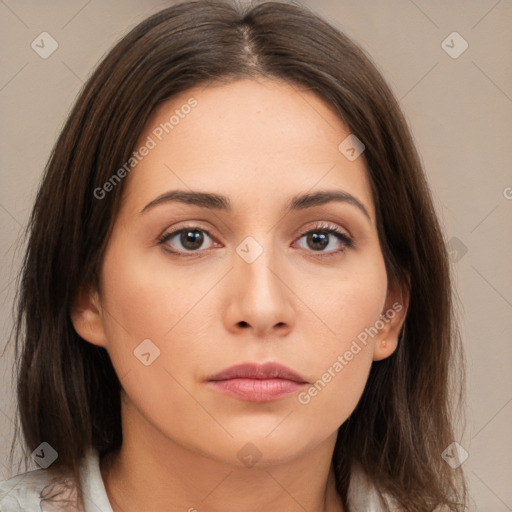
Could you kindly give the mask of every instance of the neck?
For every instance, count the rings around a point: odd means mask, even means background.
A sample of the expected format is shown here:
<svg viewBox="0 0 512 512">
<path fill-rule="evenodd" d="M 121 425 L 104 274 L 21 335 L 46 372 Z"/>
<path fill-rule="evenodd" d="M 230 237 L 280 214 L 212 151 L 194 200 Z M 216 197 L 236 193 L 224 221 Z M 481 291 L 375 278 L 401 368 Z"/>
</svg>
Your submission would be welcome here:
<svg viewBox="0 0 512 512">
<path fill-rule="evenodd" d="M 335 435 L 308 452 L 281 463 L 265 463 L 264 458 L 252 467 L 236 466 L 229 462 L 216 459 L 183 446 L 165 436 L 154 428 L 150 433 L 142 422 L 123 423 L 123 443 L 119 451 L 105 456 L 101 461 L 101 471 L 107 494 L 114 512 L 127 512 L 147 510 L 150 502 L 152 512 L 179 510 L 190 512 L 240 512 L 260 512 L 264 510 L 279 510 L 285 512 L 303 512 L 308 509 L 323 512 L 344 512 L 341 500 L 336 490 L 334 473 L 331 462 L 335 439 Z"/>
</svg>

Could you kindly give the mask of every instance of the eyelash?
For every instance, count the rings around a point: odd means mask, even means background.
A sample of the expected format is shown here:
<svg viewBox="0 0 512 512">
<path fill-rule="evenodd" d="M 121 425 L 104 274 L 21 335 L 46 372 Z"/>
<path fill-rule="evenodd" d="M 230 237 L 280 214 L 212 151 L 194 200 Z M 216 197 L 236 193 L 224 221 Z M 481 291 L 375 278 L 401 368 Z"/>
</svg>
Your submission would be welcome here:
<svg viewBox="0 0 512 512">
<path fill-rule="evenodd" d="M 322 223 L 312 227 L 311 229 L 302 233 L 297 240 L 301 239 L 307 234 L 320 232 L 334 235 L 342 244 L 342 248 L 338 250 L 326 252 L 320 251 L 309 251 L 317 256 L 323 258 L 335 256 L 341 254 L 354 247 L 354 240 L 334 226 L 329 224 Z M 197 225 L 189 225 L 171 232 L 162 234 L 157 240 L 159 245 L 163 245 L 176 235 L 188 231 L 199 231 L 205 233 L 213 240 L 214 238 L 209 232 L 209 231 Z M 202 250 L 190 251 L 187 252 L 177 251 L 166 247 L 163 249 L 174 255 L 186 257 L 196 256 Z"/>
</svg>

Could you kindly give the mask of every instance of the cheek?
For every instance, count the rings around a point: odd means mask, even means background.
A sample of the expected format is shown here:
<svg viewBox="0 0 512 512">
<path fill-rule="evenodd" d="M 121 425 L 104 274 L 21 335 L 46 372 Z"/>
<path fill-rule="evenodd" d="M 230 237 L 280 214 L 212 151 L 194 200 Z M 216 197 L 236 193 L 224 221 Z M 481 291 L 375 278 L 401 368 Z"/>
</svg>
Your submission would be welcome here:
<svg viewBox="0 0 512 512">
<path fill-rule="evenodd" d="M 171 430 L 180 439 L 200 438 L 204 425 L 209 419 L 190 393 L 190 380 L 200 361 L 201 352 L 198 340 L 203 339 L 203 322 L 193 315 L 200 309 L 201 300 L 218 279 L 207 278 L 195 281 L 190 287 L 190 280 L 177 271 L 170 276 L 155 272 L 155 267 L 150 264 L 146 264 L 140 255 L 126 253 L 126 257 L 119 258 L 120 250 L 115 247 L 116 251 L 106 252 L 103 269 L 102 304 L 106 312 L 104 323 L 109 344 L 107 350 L 125 393 L 124 399 L 135 406 L 138 411 L 162 432 Z"/>
<path fill-rule="evenodd" d="M 316 436 L 323 437 L 327 436 L 340 426 L 350 415 L 357 405 L 365 387 L 372 362 L 371 349 L 362 347 L 356 352 L 347 351 L 351 354 L 349 361 L 345 351 L 330 358 L 328 363 L 323 362 L 319 365 L 323 368 L 317 373 L 317 380 L 298 394 L 296 409 L 305 420 L 306 425 L 310 425 Z"/>
<path fill-rule="evenodd" d="M 200 280 L 192 267 L 185 270 L 177 265 L 166 261 L 160 252 L 154 248 L 146 254 L 142 251 L 124 249 L 121 242 L 112 244 L 112 249 L 105 254 L 103 270 L 103 286 L 102 303 L 107 311 L 109 318 L 106 324 L 108 338 L 114 351 L 120 346 L 124 352 L 149 338 L 161 349 L 179 332 L 181 337 L 188 336 L 188 349 L 193 345 L 194 339 L 190 330 L 190 320 L 194 315 L 194 311 L 218 280 L 219 276 L 202 273 Z M 195 322 L 195 334 L 203 325 Z"/>
<path fill-rule="evenodd" d="M 304 338 L 311 340 L 318 340 L 313 349 L 303 346 L 304 359 L 314 375 L 315 382 L 297 396 L 297 401 L 316 426 L 315 417 L 321 417 L 326 429 L 335 425 L 339 426 L 354 410 L 364 389 L 373 360 L 375 325 L 385 303 L 387 288 L 387 278 L 383 258 L 377 252 L 369 258 L 360 258 L 355 265 L 347 265 L 339 274 L 339 279 L 324 283 L 323 290 L 313 293 L 313 288 L 303 287 L 302 295 L 309 298 L 308 306 L 317 313 L 322 322 L 313 324 L 317 329 L 320 324 L 321 334 L 308 331 Z"/>
<path fill-rule="evenodd" d="M 387 293 L 387 277 L 385 263 L 378 248 L 358 254 L 354 253 L 341 263 L 339 269 L 330 273 L 327 278 L 303 280 L 303 284 L 297 283 L 300 295 L 311 309 L 323 323 L 323 337 L 331 347 L 340 350 L 367 328 L 373 326 L 383 311 Z"/>
<path fill-rule="evenodd" d="M 205 422 L 211 421 L 193 398 L 196 394 L 197 376 L 205 372 L 201 362 L 208 361 L 212 349 L 204 346 L 206 340 L 212 340 L 211 328 L 214 323 L 219 324 L 219 310 L 211 305 L 219 302 L 215 295 L 216 286 L 227 269 L 199 273 L 190 265 L 185 272 L 184 268 L 168 262 L 156 249 L 146 254 L 129 249 L 121 242 L 110 247 L 104 258 L 102 290 L 102 303 L 107 311 L 105 325 L 109 356 L 122 385 L 131 402 L 148 418 L 163 430 L 170 428 L 180 436 L 191 437 L 196 428 L 200 430 Z M 171 411 L 181 411 L 179 418 Z"/>
</svg>

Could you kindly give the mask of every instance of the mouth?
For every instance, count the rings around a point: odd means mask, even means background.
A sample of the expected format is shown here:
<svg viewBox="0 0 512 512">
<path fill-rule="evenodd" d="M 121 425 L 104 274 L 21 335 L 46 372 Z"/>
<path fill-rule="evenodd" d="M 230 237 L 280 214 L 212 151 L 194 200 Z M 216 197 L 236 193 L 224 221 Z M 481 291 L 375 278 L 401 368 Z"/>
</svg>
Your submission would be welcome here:
<svg viewBox="0 0 512 512">
<path fill-rule="evenodd" d="M 266 364 L 249 363 L 232 366 L 206 379 L 209 385 L 215 390 L 243 400 L 255 402 L 266 402 L 276 400 L 294 393 L 309 383 L 303 376 L 280 364 L 271 362 Z"/>
</svg>

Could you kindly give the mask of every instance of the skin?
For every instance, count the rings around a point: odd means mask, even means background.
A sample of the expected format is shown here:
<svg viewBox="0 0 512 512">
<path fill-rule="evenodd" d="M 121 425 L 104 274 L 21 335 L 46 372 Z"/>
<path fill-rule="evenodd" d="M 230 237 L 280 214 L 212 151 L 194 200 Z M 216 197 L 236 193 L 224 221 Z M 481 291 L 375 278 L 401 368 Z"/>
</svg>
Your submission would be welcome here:
<svg viewBox="0 0 512 512">
<path fill-rule="evenodd" d="M 393 354 L 407 308 L 401 288 L 389 286 L 375 222 L 375 211 L 363 155 L 351 162 L 337 148 L 350 132 L 332 109 L 315 94 L 278 81 L 244 79 L 231 83 L 191 89 L 171 99 L 154 112 L 139 140 L 142 145 L 152 131 L 192 97 L 199 102 L 128 175 L 123 203 L 104 257 L 99 290 L 82 290 L 71 313 L 75 329 L 87 341 L 107 349 L 121 382 L 123 443 L 120 451 L 101 460 L 102 474 L 113 510 L 126 512 L 150 509 L 219 512 L 277 510 L 291 512 L 344 510 L 335 488 L 331 461 L 338 428 L 357 406 L 372 364 Z M 397 301 L 404 306 L 307 405 L 298 402 L 298 392 L 267 403 L 250 402 L 220 393 L 205 383 L 207 377 L 236 363 L 276 361 L 290 367 L 314 384 L 361 332 L 372 325 Z M 140 213 L 147 204 L 165 192 L 177 189 L 219 193 L 230 198 L 232 212 L 174 202 L 163 203 Z M 293 195 L 320 190 L 342 190 L 355 196 L 368 210 L 369 219 L 353 204 L 338 201 L 284 214 L 283 209 Z M 318 232 L 317 223 L 327 223 L 354 239 L 354 247 L 348 248 L 333 235 L 328 235 L 329 245 L 321 250 L 303 233 Z M 205 230 L 202 246 L 195 250 L 183 245 L 179 234 L 162 245 L 157 237 L 191 224 Z M 148 337 L 160 349 L 160 355 L 147 367 L 133 354 L 136 347 Z M 264 251 L 250 264 L 235 249 L 250 235 Z M 262 454 L 254 467 L 247 467 L 236 455 L 249 442 Z M 171 254 L 165 248 L 191 253 L 191 257 Z"/>
</svg>

